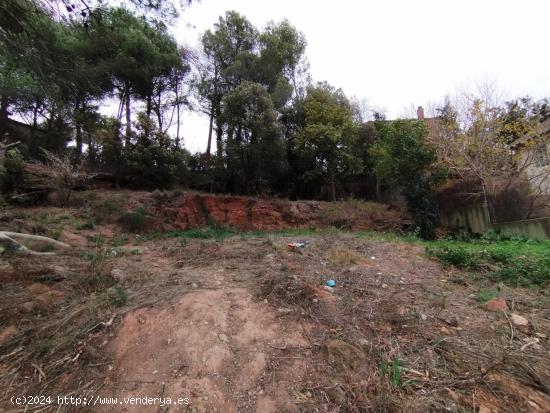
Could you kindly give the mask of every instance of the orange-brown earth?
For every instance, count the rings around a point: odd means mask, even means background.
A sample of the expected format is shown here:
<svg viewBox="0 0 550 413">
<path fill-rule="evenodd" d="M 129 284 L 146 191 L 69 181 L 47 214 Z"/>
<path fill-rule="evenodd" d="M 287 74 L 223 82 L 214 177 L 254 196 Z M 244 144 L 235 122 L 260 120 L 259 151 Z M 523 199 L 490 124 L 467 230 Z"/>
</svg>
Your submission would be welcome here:
<svg viewBox="0 0 550 413">
<path fill-rule="evenodd" d="M 243 234 L 224 239 L 149 238 L 127 232 L 110 218 L 89 228 L 84 207 L 67 210 L 51 208 L 17 209 L 2 212 L 6 228 L 57 235 L 74 245 L 73 250 L 54 257 L 0 257 L 0 411 L 205 412 L 359 412 L 363 411 L 547 412 L 550 405 L 549 370 L 550 307 L 546 291 L 495 286 L 509 309 L 492 311 L 474 299 L 479 287 L 488 288 L 487 281 L 440 265 L 428 258 L 420 246 L 363 238 L 351 233 L 324 231 L 289 236 Z M 99 396 L 106 397 L 188 397 L 191 404 L 176 406 L 14 406 L 9 397 L 23 394 Z M 159 195 L 142 193 L 127 199 L 126 205 L 153 205 Z M 216 201 L 217 210 L 206 201 L 210 215 L 222 221 L 221 211 L 229 204 Z M 307 247 L 290 250 L 286 245 L 293 241 L 307 241 Z M 332 292 L 322 286 L 329 277 L 338 282 Z M 169 217 L 181 216 L 182 203 Z M 527 325 L 516 324 L 517 316 L 527 319 Z M 165 199 L 167 209 L 172 201 Z"/>
</svg>

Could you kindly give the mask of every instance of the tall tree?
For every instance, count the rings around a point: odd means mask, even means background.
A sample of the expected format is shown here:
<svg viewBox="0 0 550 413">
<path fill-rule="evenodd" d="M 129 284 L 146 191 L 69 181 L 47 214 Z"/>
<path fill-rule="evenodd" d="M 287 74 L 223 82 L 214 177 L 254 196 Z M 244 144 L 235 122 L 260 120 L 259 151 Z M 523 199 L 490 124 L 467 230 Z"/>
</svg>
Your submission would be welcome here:
<svg viewBox="0 0 550 413">
<path fill-rule="evenodd" d="M 237 87 L 242 80 L 250 79 L 253 71 L 259 35 L 257 29 L 244 17 L 234 11 L 227 11 L 224 17 L 220 17 L 213 30 L 206 31 L 202 38 L 203 72 L 198 83 L 198 94 L 209 117 L 210 124 L 209 129 L 207 150 L 208 154 L 211 146 L 213 132 L 215 129 L 218 155 L 223 155 L 223 125 L 221 119 L 221 102 L 225 94 Z"/>
<path fill-rule="evenodd" d="M 227 170 L 231 177 L 233 190 L 249 194 L 265 192 L 272 188 L 280 175 L 285 172 L 286 162 L 281 123 L 277 121 L 277 115 L 269 95 L 262 85 L 245 81 L 225 96 L 222 102 L 222 117 L 227 126 Z"/>
<path fill-rule="evenodd" d="M 426 143 L 427 130 L 424 122 L 407 120 L 390 121 L 378 122 L 379 140 L 372 148 L 372 155 L 377 159 L 376 166 L 376 174 L 387 183 L 400 187 L 406 201 L 408 210 L 421 237 L 429 239 L 435 237 L 435 230 L 439 217 L 437 200 L 435 194 L 435 189 L 442 176 L 441 171 L 438 167 L 436 154 L 434 149 Z"/>
<path fill-rule="evenodd" d="M 353 144 L 357 137 L 357 127 L 353 120 L 351 107 L 348 100 L 340 89 L 336 89 L 325 83 L 320 83 L 308 89 L 307 96 L 304 103 L 305 126 L 298 132 L 297 140 L 304 150 L 311 151 L 317 160 L 317 164 L 330 186 L 330 192 L 332 200 L 336 200 L 336 179 L 339 173 L 346 169 L 361 170 L 361 161 L 352 151 Z"/>
</svg>

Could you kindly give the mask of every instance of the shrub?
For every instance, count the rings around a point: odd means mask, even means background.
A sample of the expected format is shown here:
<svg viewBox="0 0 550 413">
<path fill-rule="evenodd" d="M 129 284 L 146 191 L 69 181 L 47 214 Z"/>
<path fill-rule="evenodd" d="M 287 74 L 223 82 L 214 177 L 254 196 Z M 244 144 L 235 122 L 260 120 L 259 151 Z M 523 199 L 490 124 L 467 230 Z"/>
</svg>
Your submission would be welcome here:
<svg viewBox="0 0 550 413">
<path fill-rule="evenodd" d="M 436 257 L 443 263 L 447 265 L 453 265 L 460 268 L 476 268 L 480 263 L 480 259 L 479 254 L 469 251 L 462 247 L 458 246 L 445 246 L 441 248 L 428 249 L 428 253 Z"/>
<path fill-rule="evenodd" d="M 4 171 L 0 177 L 1 181 L 1 188 L 3 192 L 9 192 L 16 191 L 24 185 L 25 181 L 25 162 L 21 152 L 17 149 L 12 149 L 7 152 L 4 163 Z"/>
<path fill-rule="evenodd" d="M 106 221 L 114 214 L 120 214 L 123 208 L 123 204 L 122 200 L 113 198 L 109 198 L 101 201 L 93 206 L 92 213 L 95 219 L 96 223 L 101 223 Z"/>
<path fill-rule="evenodd" d="M 500 279 L 510 284 L 517 286 L 541 285 L 550 281 L 550 259 L 546 258 L 539 259 L 531 257 L 518 257 L 513 259 L 505 266 L 495 271 L 494 275 Z"/>
<path fill-rule="evenodd" d="M 485 289 L 481 288 L 476 292 L 475 297 L 478 302 L 483 303 L 495 298 L 499 295 L 498 291 L 493 289 Z"/>
<path fill-rule="evenodd" d="M 120 307 L 127 303 L 127 294 L 125 290 L 118 284 L 114 284 L 108 291 L 111 303 L 115 306 Z"/>
<path fill-rule="evenodd" d="M 38 186 L 53 190 L 55 200 L 59 205 L 64 206 L 68 204 L 73 190 L 79 180 L 84 179 L 80 171 L 80 165 L 73 165 L 68 156 L 59 156 L 43 149 L 43 155 L 46 162 L 35 162 L 27 165 L 26 168 L 30 175 L 32 175 Z"/>
<path fill-rule="evenodd" d="M 470 243 L 468 247 L 460 245 L 446 245 L 427 248 L 427 253 L 435 257 L 445 265 L 453 265 L 459 268 L 467 268 L 475 270 L 489 270 L 488 275 L 497 280 L 501 280 L 513 286 L 520 286 L 541 285 L 550 282 L 550 254 L 543 251 L 546 245 L 542 244 L 533 250 L 533 242 L 529 240 L 524 242 L 512 241 L 502 241 L 487 245 L 483 243 Z"/>
<path fill-rule="evenodd" d="M 119 223 L 128 231 L 133 232 L 142 232 L 146 230 L 149 223 L 150 219 L 144 207 L 139 207 L 132 211 L 125 212 L 121 215 L 119 219 Z"/>
</svg>

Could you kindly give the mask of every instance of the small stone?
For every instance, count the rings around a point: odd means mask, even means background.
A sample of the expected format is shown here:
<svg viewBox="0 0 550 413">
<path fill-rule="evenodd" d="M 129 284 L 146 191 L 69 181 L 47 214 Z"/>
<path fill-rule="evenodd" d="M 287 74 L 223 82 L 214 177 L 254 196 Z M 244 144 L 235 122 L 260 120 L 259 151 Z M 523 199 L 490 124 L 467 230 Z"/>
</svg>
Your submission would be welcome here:
<svg viewBox="0 0 550 413">
<path fill-rule="evenodd" d="M 373 256 L 370 257 L 371 260 L 374 260 L 377 259 Z"/>
<path fill-rule="evenodd" d="M 265 299 L 263 300 L 266 305 L 268 302 L 268 301 L 269 300 Z"/>
<path fill-rule="evenodd" d="M 8 340 L 11 336 L 15 335 L 18 331 L 18 330 L 15 326 L 11 325 L 1 330 L 0 331 L 0 344 L 4 343 L 3 342 Z"/>
<path fill-rule="evenodd" d="M 422 313 L 420 315 L 420 319 L 423 321 L 427 321 L 428 318 L 427 315 L 426 315 Z"/>
<path fill-rule="evenodd" d="M 369 341 L 367 340 L 368 339 L 362 338 L 358 340 L 358 344 L 362 346 L 365 346 L 369 345 Z"/>
<path fill-rule="evenodd" d="M 384 283 L 384 285 L 383 283 L 381 287 L 384 289 L 385 289 L 389 286 L 388 285 Z"/>
<path fill-rule="evenodd" d="M 111 276 L 114 280 L 118 282 L 122 282 L 125 281 L 126 277 L 126 276 L 123 270 L 115 268 L 111 270 Z"/>
<path fill-rule="evenodd" d="M 228 337 L 224 333 L 220 333 L 218 336 L 218 337 L 222 342 L 227 343 L 229 341 Z"/>
<path fill-rule="evenodd" d="M 312 303 L 317 303 L 320 301 L 316 298 L 315 297 L 312 301 L 314 302 Z"/>
<path fill-rule="evenodd" d="M 451 335 L 451 331 L 449 329 L 445 327 L 441 327 L 440 331 L 442 335 L 448 336 Z"/>
<path fill-rule="evenodd" d="M 512 313 L 510 317 L 513 324 L 517 326 L 527 326 L 529 323 L 529 321 L 525 318 L 515 313 Z"/>
<path fill-rule="evenodd" d="M 480 405 L 479 408 L 478 413 L 492 413 L 492 409 L 489 408 L 489 407 L 482 405 Z"/>
<path fill-rule="evenodd" d="M 461 402 L 461 398 L 458 393 L 448 388 L 446 388 L 447 391 L 452 400 L 456 403 L 460 403 Z"/>
<path fill-rule="evenodd" d="M 193 283 L 192 286 L 194 288 L 198 288 L 198 284 L 197 283 Z"/>
<path fill-rule="evenodd" d="M 504 311 L 508 309 L 508 307 L 505 299 L 501 298 L 496 298 L 489 300 L 485 305 L 486 309 L 492 311 Z"/>
<path fill-rule="evenodd" d="M 29 313 L 34 311 L 35 307 L 34 303 L 31 301 L 29 301 L 22 304 L 22 310 L 25 312 Z"/>
</svg>

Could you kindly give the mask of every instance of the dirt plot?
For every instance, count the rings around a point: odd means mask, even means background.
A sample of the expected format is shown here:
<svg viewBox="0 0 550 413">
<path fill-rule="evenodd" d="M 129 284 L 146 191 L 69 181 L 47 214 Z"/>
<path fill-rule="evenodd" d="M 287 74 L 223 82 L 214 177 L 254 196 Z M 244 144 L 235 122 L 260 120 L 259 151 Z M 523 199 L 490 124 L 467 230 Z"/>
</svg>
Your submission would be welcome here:
<svg viewBox="0 0 550 413">
<path fill-rule="evenodd" d="M 507 301 L 508 311 L 489 311 L 472 297 L 486 282 L 466 273 L 443 267 L 428 258 L 420 247 L 402 242 L 379 241 L 349 233 L 327 232 L 297 237 L 240 235 L 218 240 L 179 237 L 149 240 L 108 227 L 100 239 L 101 227 L 81 233 L 88 241 L 57 257 L 34 258 L 2 257 L 0 316 L 0 410 L 13 412 L 26 410 L 9 402 L 11 395 L 26 394 L 175 397 L 189 397 L 189 406 L 118 406 L 114 407 L 32 406 L 25 411 L 232 412 L 435 411 L 480 412 L 550 411 L 549 302 L 547 289 L 513 289 L 500 285 L 500 296 Z M 306 247 L 289 250 L 288 242 L 305 241 Z M 332 292 L 322 287 L 329 278 L 337 282 Z"/>
<path fill-rule="evenodd" d="M 309 344 L 301 331 L 303 327 L 294 323 L 286 325 L 280 322 L 268 304 L 254 302 L 249 292 L 241 287 L 213 290 L 203 290 L 190 293 L 168 307 L 140 309 L 128 315 L 122 323 L 113 342 L 107 347 L 112 351 L 114 362 L 113 382 L 126 384 L 117 394 L 118 397 L 130 397 L 134 395 L 153 395 L 162 394 L 175 400 L 179 397 L 189 397 L 194 409 L 201 412 L 280 411 L 294 399 L 291 393 L 294 383 L 301 381 L 305 360 L 284 364 L 284 371 L 279 369 L 277 381 L 270 381 L 269 375 L 272 371 L 274 353 L 281 348 L 309 349 Z M 147 412 L 152 410 L 145 407 L 131 410 Z"/>
</svg>

